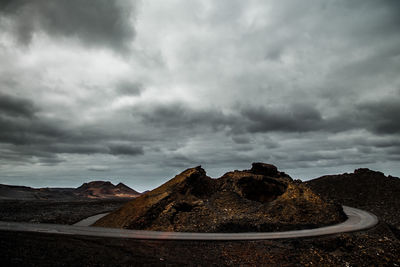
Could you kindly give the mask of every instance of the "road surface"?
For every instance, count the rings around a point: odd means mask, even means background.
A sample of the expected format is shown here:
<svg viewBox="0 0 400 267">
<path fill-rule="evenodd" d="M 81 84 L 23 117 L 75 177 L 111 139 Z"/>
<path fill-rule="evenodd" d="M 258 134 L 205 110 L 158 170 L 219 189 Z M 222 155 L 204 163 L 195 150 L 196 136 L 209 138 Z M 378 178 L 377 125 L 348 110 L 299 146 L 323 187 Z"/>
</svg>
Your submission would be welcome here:
<svg viewBox="0 0 400 267">
<path fill-rule="evenodd" d="M 90 226 L 95 222 L 101 218 L 105 216 L 110 213 L 101 213 L 103 214 L 99 214 L 89 217 L 74 224 L 76 226 Z"/>
<path fill-rule="evenodd" d="M 344 211 L 348 217 L 346 221 L 342 223 L 330 226 L 312 229 L 287 231 L 283 232 L 247 233 L 198 233 L 176 232 L 166 232 L 135 230 L 130 230 L 113 228 L 93 227 L 74 225 L 40 224 L 9 222 L 0 222 L 0 230 L 13 231 L 38 232 L 54 234 L 75 235 L 106 237 L 128 238 L 141 239 L 170 240 L 253 240 L 276 239 L 307 237 L 317 236 L 356 231 L 367 229 L 376 225 L 378 221 L 376 216 L 368 212 L 351 207 L 343 206 Z M 84 220 L 92 218 L 90 217 Z"/>
</svg>

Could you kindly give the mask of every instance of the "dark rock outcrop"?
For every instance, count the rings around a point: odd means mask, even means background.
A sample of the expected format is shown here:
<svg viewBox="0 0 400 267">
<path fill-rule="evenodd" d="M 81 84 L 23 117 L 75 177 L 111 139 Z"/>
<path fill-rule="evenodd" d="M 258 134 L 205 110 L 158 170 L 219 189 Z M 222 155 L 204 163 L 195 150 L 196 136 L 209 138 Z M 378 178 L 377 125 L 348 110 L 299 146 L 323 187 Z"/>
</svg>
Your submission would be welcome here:
<svg viewBox="0 0 400 267">
<path fill-rule="evenodd" d="M 313 191 L 331 200 L 341 204 L 359 208 L 369 211 L 378 216 L 380 220 L 388 224 L 400 238 L 400 218 L 399 214 L 400 206 L 400 202 L 398 197 L 400 194 L 400 179 L 392 176 L 386 176 L 381 172 L 372 170 L 365 168 L 360 168 L 351 173 L 347 173 L 335 175 L 328 175 L 305 182 Z"/>
<path fill-rule="evenodd" d="M 280 172 L 273 165 L 255 162 L 250 170 L 228 172 L 218 179 L 214 179 L 207 176 L 205 171 L 200 167 L 188 169 L 159 187 L 131 201 L 121 208 L 96 222 L 95 226 L 166 231 L 201 232 L 240 232 L 273 231 L 308 228 L 337 223 L 344 220 L 345 216 L 340 206 L 325 201 L 314 193 L 306 186 L 294 182 L 287 174 Z"/>
<path fill-rule="evenodd" d="M 251 172 L 255 174 L 259 174 L 263 175 L 276 177 L 278 174 L 278 170 L 276 166 L 270 164 L 262 163 L 252 163 L 252 165 Z"/>
</svg>

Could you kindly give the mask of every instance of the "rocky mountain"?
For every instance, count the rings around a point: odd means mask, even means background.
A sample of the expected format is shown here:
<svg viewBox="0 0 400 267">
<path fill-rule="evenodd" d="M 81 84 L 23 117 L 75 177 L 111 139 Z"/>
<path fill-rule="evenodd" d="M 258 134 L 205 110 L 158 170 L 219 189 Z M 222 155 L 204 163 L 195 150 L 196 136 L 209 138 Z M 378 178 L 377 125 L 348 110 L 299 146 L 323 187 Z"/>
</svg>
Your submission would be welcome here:
<svg viewBox="0 0 400 267">
<path fill-rule="evenodd" d="M 274 165 L 254 162 L 250 170 L 228 172 L 218 179 L 209 178 L 201 167 L 191 168 L 184 171 L 159 187 L 129 202 L 121 208 L 96 222 L 95 226 L 166 231 L 211 232 L 236 232 L 275 231 L 310 228 L 342 222 L 346 218 L 340 206 L 327 201 L 315 194 L 306 186 L 299 181 L 295 181 L 285 173 L 279 172 Z"/>
<path fill-rule="evenodd" d="M 305 182 L 312 190 L 322 196 L 324 196 L 331 200 L 341 204 L 360 208 L 371 212 L 377 215 L 381 221 L 387 223 L 400 237 L 400 203 L 399 199 L 400 193 L 400 179 L 392 176 L 386 176 L 381 172 L 370 170 L 366 168 L 360 168 L 351 173 L 347 173 L 335 175 L 328 175 Z"/>
<path fill-rule="evenodd" d="M 74 193 L 82 197 L 93 198 L 100 198 L 123 197 L 136 197 L 140 195 L 140 193 L 134 190 L 122 183 L 120 183 L 115 186 L 111 182 L 107 181 L 91 181 L 93 182 L 85 183 L 73 191 Z"/>
<path fill-rule="evenodd" d="M 111 182 L 99 181 L 92 181 L 94 182 L 85 183 L 77 188 L 34 188 L 23 186 L 4 185 L 0 184 L 0 200 L 59 200 L 66 201 L 83 199 L 110 198 L 130 198 L 139 196 L 141 194 L 136 191 L 121 183 L 115 186 Z"/>
</svg>

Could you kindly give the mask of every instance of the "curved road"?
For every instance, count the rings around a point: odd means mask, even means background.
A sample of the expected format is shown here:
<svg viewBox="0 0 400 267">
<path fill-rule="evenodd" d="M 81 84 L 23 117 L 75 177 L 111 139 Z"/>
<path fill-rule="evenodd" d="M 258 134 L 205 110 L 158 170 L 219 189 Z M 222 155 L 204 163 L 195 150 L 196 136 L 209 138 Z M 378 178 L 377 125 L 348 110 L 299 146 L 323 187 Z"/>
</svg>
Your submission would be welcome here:
<svg viewBox="0 0 400 267">
<path fill-rule="evenodd" d="M 198 233 L 176 232 L 165 232 L 121 229 L 97 227 L 79 226 L 80 225 L 86 225 L 91 222 L 93 216 L 82 221 L 75 225 L 39 224 L 11 222 L 0 222 L 0 230 L 15 231 L 38 232 L 55 234 L 78 235 L 125 238 L 144 239 L 169 240 L 251 240 L 274 239 L 292 238 L 317 236 L 356 231 L 367 229 L 376 225 L 378 221 L 376 216 L 368 212 L 351 207 L 343 206 L 343 210 L 349 218 L 345 222 L 335 225 L 313 229 L 298 230 L 281 232 L 249 233 Z M 95 216 L 97 219 L 106 214 L 100 214 Z"/>
</svg>

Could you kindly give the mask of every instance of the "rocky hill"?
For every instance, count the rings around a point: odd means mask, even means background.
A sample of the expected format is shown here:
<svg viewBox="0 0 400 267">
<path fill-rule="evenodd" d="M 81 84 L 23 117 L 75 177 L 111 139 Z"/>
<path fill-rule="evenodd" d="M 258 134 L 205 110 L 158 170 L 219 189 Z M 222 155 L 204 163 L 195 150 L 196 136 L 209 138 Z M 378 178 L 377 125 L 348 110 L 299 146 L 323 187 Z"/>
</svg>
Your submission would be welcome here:
<svg viewBox="0 0 400 267">
<path fill-rule="evenodd" d="M 386 176 L 382 173 L 364 168 L 355 169 L 354 173 L 347 173 L 336 175 L 328 175 L 305 182 L 312 190 L 322 196 L 324 196 L 331 200 L 341 204 L 356 207 L 367 210 L 377 215 L 381 221 L 386 222 L 397 234 L 400 238 L 400 203 L 399 199 L 400 193 L 400 179 L 396 177 Z"/>
<path fill-rule="evenodd" d="M 287 174 L 278 171 L 275 166 L 262 163 L 253 163 L 251 170 L 228 172 L 218 179 L 214 179 L 207 176 L 205 171 L 200 167 L 188 169 L 159 187 L 141 196 L 126 204 L 121 208 L 96 222 L 95 226 L 166 231 L 209 232 L 234 232 L 277 231 L 317 227 L 337 223 L 344 220 L 345 216 L 340 206 L 324 200 L 299 181 L 294 181 Z"/>
<path fill-rule="evenodd" d="M 107 181 L 91 181 L 93 182 L 86 183 L 75 189 L 74 193 L 82 197 L 93 198 L 100 198 L 123 197 L 136 197 L 140 195 L 140 193 L 134 190 L 122 183 L 120 183 L 115 186 L 111 182 Z"/>
</svg>

